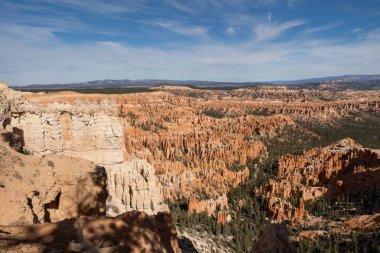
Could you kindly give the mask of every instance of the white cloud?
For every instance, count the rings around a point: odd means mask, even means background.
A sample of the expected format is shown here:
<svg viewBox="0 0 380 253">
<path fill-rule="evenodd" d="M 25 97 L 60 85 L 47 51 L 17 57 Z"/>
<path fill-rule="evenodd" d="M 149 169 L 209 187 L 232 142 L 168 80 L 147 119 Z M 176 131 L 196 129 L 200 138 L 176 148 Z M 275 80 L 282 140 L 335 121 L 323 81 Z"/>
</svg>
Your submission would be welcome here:
<svg viewBox="0 0 380 253">
<path fill-rule="evenodd" d="M 229 27 L 225 29 L 225 33 L 231 36 L 235 34 L 236 32 L 236 28 L 232 27 Z"/>
<path fill-rule="evenodd" d="M 6 38 L 8 37 L 19 40 L 26 41 L 29 43 L 39 43 L 37 44 L 46 43 L 51 43 L 56 41 L 57 39 L 54 34 L 55 29 L 51 28 L 41 27 L 34 27 L 21 25 L 17 25 L 4 23 L 0 23 L 1 28 L 2 26 L 1 35 Z"/>
<path fill-rule="evenodd" d="M 337 27 L 343 24 L 343 22 L 342 22 L 336 21 L 338 22 L 334 22 L 323 26 L 320 26 L 312 28 L 307 29 L 303 32 L 310 34 L 310 33 L 314 33 L 323 31 L 332 29 Z"/>
<path fill-rule="evenodd" d="M 281 24 L 271 23 L 273 22 L 261 23 L 257 24 L 254 28 L 254 32 L 256 37 L 255 40 L 258 41 L 268 41 L 274 39 L 284 33 L 286 30 L 305 24 L 305 21 L 301 20 L 291 20 L 293 21 L 288 21 Z"/>
<path fill-rule="evenodd" d="M 171 6 L 178 10 L 182 11 L 183 12 L 192 14 L 195 13 L 194 9 L 189 7 L 190 6 L 185 5 L 182 3 L 180 3 L 176 0 L 167 0 L 164 2 L 166 2 Z"/>
<path fill-rule="evenodd" d="M 186 25 L 186 26 L 175 22 L 159 21 L 160 22 L 155 22 L 154 24 L 163 28 L 171 31 L 175 33 L 187 36 L 207 37 L 207 32 L 208 32 L 207 28 L 199 26 L 190 26 Z"/>
<path fill-rule="evenodd" d="M 149 47 L 132 47 L 126 44 L 109 41 L 74 44 L 67 44 L 61 41 L 48 31 L 41 30 L 34 36 L 29 36 L 30 31 L 36 32 L 33 27 L 12 27 L 15 33 L 0 31 L 0 53 L 2 60 L 0 67 L 0 79 L 15 84 L 75 82 L 109 78 L 118 79 L 128 78 L 133 79 L 155 78 L 160 79 L 189 79 L 227 81 L 251 81 L 295 79 L 316 76 L 322 76 L 348 74 L 379 73 L 380 65 L 380 47 L 379 40 L 380 30 L 373 30 L 360 40 L 352 41 L 314 40 L 300 38 L 284 42 L 272 42 L 260 43 L 252 45 L 248 43 L 236 45 L 209 43 L 168 50 Z M 293 26 L 281 24 L 276 26 L 285 27 Z"/>
<path fill-rule="evenodd" d="M 361 28 L 355 28 L 351 31 L 354 33 L 359 33 L 363 31 L 363 29 Z"/>
<path fill-rule="evenodd" d="M 67 6 L 73 8 L 82 12 L 90 12 L 102 15 L 112 15 L 126 13 L 131 12 L 136 10 L 136 6 L 131 3 L 128 3 L 128 6 L 124 5 L 118 4 L 105 3 L 97 0 L 79 0 L 81 1 L 73 0 L 58 0 L 60 1 L 52 0 L 41 0 L 43 1 L 52 4 L 60 6 Z"/>
<path fill-rule="evenodd" d="M 380 40 L 380 28 L 377 28 L 371 31 L 367 34 L 367 38 L 373 40 Z"/>
<path fill-rule="evenodd" d="M 273 21 L 272 20 L 272 13 L 268 13 L 267 16 L 268 23 L 269 22 Z"/>
<path fill-rule="evenodd" d="M 261 5 L 268 6 L 274 5 L 280 3 L 285 3 L 290 8 L 291 8 L 295 7 L 297 3 L 301 2 L 301 0 L 282 0 L 284 1 L 278 0 L 257 0 L 257 4 Z"/>
</svg>

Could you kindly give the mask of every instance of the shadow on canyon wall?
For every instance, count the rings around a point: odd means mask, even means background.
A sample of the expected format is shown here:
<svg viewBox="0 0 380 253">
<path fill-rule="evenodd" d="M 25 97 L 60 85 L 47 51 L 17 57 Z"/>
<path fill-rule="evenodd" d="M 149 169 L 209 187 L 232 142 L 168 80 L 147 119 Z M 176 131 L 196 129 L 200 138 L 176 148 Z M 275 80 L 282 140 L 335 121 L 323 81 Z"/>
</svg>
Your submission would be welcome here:
<svg viewBox="0 0 380 253">
<path fill-rule="evenodd" d="M 7 142 L 11 148 L 12 147 L 15 150 L 19 152 L 24 153 L 24 148 L 25 144 L 24 137 L 24 132 L 23 130 L 16 127 L 13 127 L 12 132 L 1 133 L 2 137 L 3 141 Z M 4 129 L 6 127 L 5 125 Z"/>
<path fill-rule="evenodd" d="M 29 253 L 54 253 L 64 252 L 71 241 L 79 242 L 77 234 L 79 224 L 83 224 L 84 239 L 94 245 L 101 243 L 101 247 L 119 246 L 119 251 L 114 252 L 140 252 L 144 252 L 144 247 L 149 252 L 167 252 L 172 253 L 179 252 L 177 242 L 176 229 L 172 222 L 172 218 L 170 213 L 161 212 L 154 216 L 149 216 L 143 212 L 134 211 L 122 214 L 116 217 L 105 217 L 105 209 L 107 196 L 108 196 L 106 188 L 107 176 L 104 167 L 97 166 L 91 177 L 95 185 L 101 187 L 103 190 L 97 194 L 96 202 L 93 196 L 85 197 L 81 203 L 78 203 L 78 213 L 82 216 L 53 223 L 35 224 L 20 226 L 0 226 L 0 249 L 6 250 L 6 252 Z"/>
<path fill-rule="evenodd" d="M 178 237 L 178 241 L 182 251 L 182 253 L 199 253 L 199 251 L 197 251 L 193 243 L 189 238 L 182 236 L 179 239 Z"/>
</svg>

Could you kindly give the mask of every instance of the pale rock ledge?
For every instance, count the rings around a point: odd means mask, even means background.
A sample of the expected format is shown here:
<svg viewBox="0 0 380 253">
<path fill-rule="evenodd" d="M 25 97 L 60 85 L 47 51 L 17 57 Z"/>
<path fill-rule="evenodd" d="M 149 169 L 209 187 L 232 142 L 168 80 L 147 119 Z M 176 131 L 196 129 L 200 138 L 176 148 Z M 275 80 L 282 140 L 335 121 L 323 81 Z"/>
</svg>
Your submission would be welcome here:
<svg viewBox="0 0 380 253">
<path fill-rule="evenodd" d="M 0 93 L 3 98 L 0 103 L 0 120 L 4 121 L 7 116 L 8 122 L 3 122 L 3 128 L 9 131 L 17 132 L 22 138 L 24 150 L 38 156 L 42 156 L 50 154 L 60 154 L 83 158 L 92 161 L 97 165 L 105 167 L 107 174 L 108 202 L 107 215 L 116 215 L 131 210 L 145 211 L 150 214 L 168 210 L 168 206 L 162 202 L 161 191 L 153 166 L 144 160 L 126 161 L 127 153 L 125 146 L 125 127 L 118 115 L 115 101 L 109 98 L 105 98 L 98 100 L 79 99 L 73 94 L 66 96 L 62 100 L 51 98 L 52 95 L 40 94 L 34 95 L 17 92 L 10 89 L 6 89 Z M 47 102 L 46 98 L 51 99 Z"/>
</svg>

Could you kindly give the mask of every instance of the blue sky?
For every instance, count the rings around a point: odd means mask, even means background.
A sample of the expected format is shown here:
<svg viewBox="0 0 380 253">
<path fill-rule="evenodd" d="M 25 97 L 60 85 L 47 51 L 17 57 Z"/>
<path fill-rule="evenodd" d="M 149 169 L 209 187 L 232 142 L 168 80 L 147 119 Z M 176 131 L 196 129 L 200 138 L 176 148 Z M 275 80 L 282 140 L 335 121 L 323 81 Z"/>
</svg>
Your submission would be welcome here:
<svg viewBox="0 0 380 253">
<path fill-rule="evenodd" d="M 345 1 L 341 0 L 238 0 L 127 0 L 123 1 L 75 0 L 0 0 L 0 81 L 6 81 L 13 85 L 37 83 L 59 83 L 76 82 L 100 79 L 157 79 L 241 81 L 287 80 L 323 76 L 349 74 L 380 74 L 380 0 Z"/>
</svg>

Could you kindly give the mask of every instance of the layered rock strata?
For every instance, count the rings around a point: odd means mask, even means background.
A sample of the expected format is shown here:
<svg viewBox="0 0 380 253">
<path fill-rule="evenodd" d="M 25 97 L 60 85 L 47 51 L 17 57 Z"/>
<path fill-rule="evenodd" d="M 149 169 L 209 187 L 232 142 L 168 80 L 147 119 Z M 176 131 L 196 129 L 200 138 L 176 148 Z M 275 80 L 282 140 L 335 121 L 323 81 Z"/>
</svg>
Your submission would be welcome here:
<svg viewBox="0 0 380 253">
<path fill-rule="evenodd" d="M 160 184 L 149 192 L 145 191 L 138 196 L 149 196 L 155 200 L 158 192 L 165 199 L 171 200 L 185 197 L 189 199 L 194 197 L 201 201 L 207 199 L 215 200 L 247 179 L 250 173 L 244 164 L 265 152 L 265 147 L 259 139 L 263 137 L 273 138 L 278 130 L 286 126 L 294 124 L 292 118 L 325 120 L 361 112 L 375 112 L 380 110 L 380 93 L 376 91 L 330 91 L 281 89 L 266 86 L 229 91 L 199 90 L 181 87 L 158 87 L 156 92 L 119 95 L 89 95 L 66 92 L 45 94 L 17 93 L 18 99 L 13 99 L 11 107 L 1 105 L 3 111 L 7 110 L 11 122 L 7 128 L 21 132 L 25 143 L 23 149 L 40 155 L 55 153 L 83 157 L 103 166 L 112 174 L 112 170 L 118 171 L 122 164 L 134 171 L 139 171 L 133 164 L 124 162 L 136 159 L 147 160 L 156 170 L 148 175 L 156 174 Z M 141 197 L 142 203 L 128 202 L 127 206 L 136 205 L 148 212 L 146 197 Z M 143 189 L 146 181 L 147 177 L 141 174 L 138 181 L 140 185 L 132 188 Z M 120 201 L 116 200 L 116 193 L 111 193 L 113 205 L 120 207 Z M 160 210 L 160 201 L 153 204 L 155 210 Z M 135 192 L 134 196 L 124 197 L 123 203 L 137 196 Z M 260 114 L 273 116 L 254 116 L 249 114 Z M 314 194 L 319 194 L 313 188 Z"/>
<path fill-rule="evenodd" d="M 161 201 L 159 188 L 154 168 L 145 161 L 138 161 L 128 162 L 126 153 L 123 121 L 117 114 L 117 107 L 114 100 L 107 98 L 88 97 L 80 98 L 73 94 L 68 94 L 58 97 L 42 94 L 37 95 L 20 93 L 8 94 L 10 118 L 3 127 L 10 130 L 20 138 L 23 151 L 40 156 L 51 154 L 58 154 L 79 157 L 92 161 L 97 165 L 105 167 L 107 174 L 107 182 L 109 195 L 107 212 L 112 216 L 127 210 L 138 210 L 150 213 L 167 210 L 167 206 Z"/>
<path fill-rule="evenodd" d="M 135 209 L 147 212 L 166 210 L 159 196 L 172 200 L 183 197 L 195 197 L 201 200 L 207 197 L 215 200 L 248 178 L 249 173 L 245 163 L 250 159 L 254 159 L 265 151 L 264 144 L 255 137 L 273 135 L 277 129 L 293 123 L 289 117 L 279 115 L 268 117 L 247 116 L 235 118 L 216 119 L 200 113 L 196 101 L 183 97 L 161 92 L 146 94 L 116 95 L 88 95 L 66 92 L 46 94 L 17 93 L 18 98 L 13 100 L 9 110 L 11 114 L 8 129 L 19 132 L 24 144 L 22 149 L 38 155 L 45 155 L 51 153 L 82 157 L 106 168 L 107 174 L 112 175 L 120 174 L 123 169 L 137 173 L 132 176 L 127 172 L 123 173 L 132 179 L 124 184 L 134 183 L 131 187 L 115 186 L 115 179 L 119 184 L 121 177 L 110 176 L 107 183 L 110 187 L 109 211 L 114 214 L 113 210 L 128 210 Z M 153 167 L 143 162 L 132 162 L 137 160 L 147 160 Z M 155 173 L 159 181 L 159 186 L 155 181 Z"/>
<path fill-rule="evenodd" d="M 204 191 L 209 195 L 205 197 L 216 199 L 248 178 L 249 172 L 245 165 L 249 159 L 254 159 L 264 152 L 265 148 L 262 142 L 258 140 L 257 136 L 271 136 L 280 128 L 294 123 L 289 117 L 278 115 L 267 117 L 245 116 L 234 118 L 214 118 L 198 112 L 199 101 L 163 93 L 144 95 L 135 95 L 135 101 L 126 101 L 122 102 L 121 110 L 129 127 L 126 127 L 126 146 L 128 153 L 132 156 L 146 159 L 155 166 L 163 189 L 164 197 L 168 199 L 174 199 L 184 196 L 188 198 L 195 196 L 202 200 Z"/>
<path fill-rule="evenodd" d="M 268 210 L 274 220 L 278 221 L 285 220 L 289 220 L 292 225 L 302 221 L 307 214 L 304 209 L 304 201 L 311 200 L 324 196 L 329 197 L 334 197 L 362 193 L 373 189 L 380 186 L 380 151 L 368 149 L 362 147 L 351 139 L 347 138 L 324 148 L 317 148 L 307 151 L 302 155 L 288 155 L 281 157 L 278 161 L 278 171 L 275 179 L 269 181 L 268 185 L 257 191 L 264 194 L 268 199 Z M 292 206 L 292 202 L 298 202 L 298 206 Z"/>
</svg>

